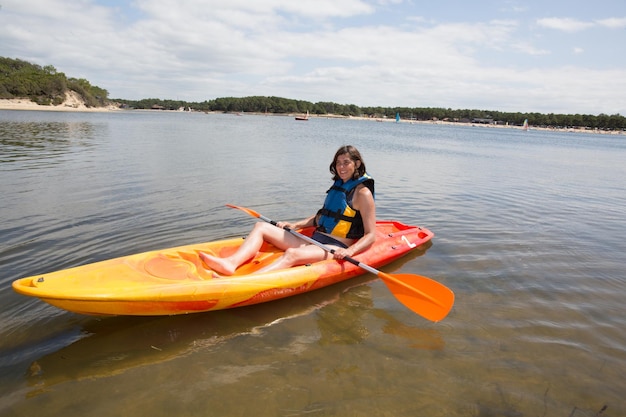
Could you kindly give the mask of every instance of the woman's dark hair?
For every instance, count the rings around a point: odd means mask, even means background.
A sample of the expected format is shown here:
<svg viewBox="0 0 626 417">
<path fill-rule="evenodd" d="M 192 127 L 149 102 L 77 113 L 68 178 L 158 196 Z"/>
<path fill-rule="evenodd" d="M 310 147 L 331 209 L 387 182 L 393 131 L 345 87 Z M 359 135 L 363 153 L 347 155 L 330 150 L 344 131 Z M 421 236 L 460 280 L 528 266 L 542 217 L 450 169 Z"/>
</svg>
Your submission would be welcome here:
<svg viewBox="0 0 626 417">
<path fill-rule="evenodd" d="M 361 178 L 366 172 L 366 167 L 364 162 L 358 150 L 354 146 L 350 145 L 344 145 L 338 149 L 336 153 L 330 166 L 330 171 L 333 176 L 333 180 L 338 180 L 340 178 L 336 170 L 336 165 L 338 157 L 345 154 L 348 154 L 351 160 L 354 161 L 356 167 L 353 179 Z M 356 164 L 358 160 L 361 164 Z"/>
</svg>

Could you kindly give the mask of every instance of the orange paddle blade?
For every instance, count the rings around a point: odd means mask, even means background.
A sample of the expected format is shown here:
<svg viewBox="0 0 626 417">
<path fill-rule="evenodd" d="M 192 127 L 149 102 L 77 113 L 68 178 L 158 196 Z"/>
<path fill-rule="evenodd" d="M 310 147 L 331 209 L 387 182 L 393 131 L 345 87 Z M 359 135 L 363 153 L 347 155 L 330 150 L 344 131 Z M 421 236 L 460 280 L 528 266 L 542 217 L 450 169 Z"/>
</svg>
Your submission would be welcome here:
<svg viewBox="0 0 626 417">
<path fill-rule="evenodd" d="M 247 213 L 253 217 L 254 217 L 258 218 L 261 217 L 260 213 L 248 208 L 234 205 L 230 204 L 226 204 L 227 207 L 231 208 L 238 209 Z"/>
<path fill-rule="evenodd" d="M 410 274 L 397 274 L 391 275 L 379 271 L 378 275 L 397 299 L 409 309 L 431 321 L 437 322 L 445 318 L 451 309 L 454 303 L 454 293 L 448 288 L 442 284 L 429 278 L 422 276 Z"/>
</svg>

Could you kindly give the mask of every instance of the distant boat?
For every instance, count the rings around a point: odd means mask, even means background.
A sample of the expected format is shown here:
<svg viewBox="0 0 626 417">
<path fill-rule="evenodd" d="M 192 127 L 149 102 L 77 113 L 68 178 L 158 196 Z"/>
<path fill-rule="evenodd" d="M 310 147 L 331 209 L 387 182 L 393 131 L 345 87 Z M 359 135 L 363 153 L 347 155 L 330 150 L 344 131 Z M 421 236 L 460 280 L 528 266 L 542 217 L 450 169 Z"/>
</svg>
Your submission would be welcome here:
<svg viewBox="0 0 626 417">
<path fill-rule="evenodd" d="M 307 111 L 306 115 L 301 117 L 297 116 L 296 115 L 295 120 L 301 121 L 305 121 L 309 119 L 309 111 Z"/>
<path fill-rule="evenodd" d="M 399 123 L 400 121 L 400 116 L 398 111 L 396 114 L 396 123 Z"/>
<path fill-rule="evenodd" d="M 523 127 L 521 128 L 525 131 L 528 131 L 529 130 L 528 119 L 525 119 L 523 123 Z"/>
</svg>

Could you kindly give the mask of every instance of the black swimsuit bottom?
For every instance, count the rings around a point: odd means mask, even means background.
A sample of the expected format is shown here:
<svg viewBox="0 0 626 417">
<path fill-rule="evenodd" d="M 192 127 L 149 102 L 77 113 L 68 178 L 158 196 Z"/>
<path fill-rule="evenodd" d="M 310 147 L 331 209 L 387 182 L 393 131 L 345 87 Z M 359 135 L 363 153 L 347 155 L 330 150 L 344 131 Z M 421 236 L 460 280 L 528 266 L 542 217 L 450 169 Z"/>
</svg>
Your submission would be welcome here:
<svg viewBox="0 0 626 417">
<path fill-rule="evenodd" d="M 317 231 L 315 231 L 312 236 L 313 237 L 311 238 L 320 243 L 325 244 L 338 246 L 342 248 L 348 248 L 348 246 L 342 242 L 329 236 L 324 234 Z"/>
</svg>

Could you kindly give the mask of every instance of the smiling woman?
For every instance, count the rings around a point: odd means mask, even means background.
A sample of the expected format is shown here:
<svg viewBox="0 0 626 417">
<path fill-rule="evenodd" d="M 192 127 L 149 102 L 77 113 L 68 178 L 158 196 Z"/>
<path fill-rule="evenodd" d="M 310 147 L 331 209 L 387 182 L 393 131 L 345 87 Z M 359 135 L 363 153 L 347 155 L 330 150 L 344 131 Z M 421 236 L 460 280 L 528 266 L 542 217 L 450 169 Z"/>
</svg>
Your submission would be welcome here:
<svg viewBox="0 0 626 417">
<path fill-rule="evenodd" d="M 232 254 L 226 257 L 219 257 L 202 251 L 199 256 L 211 270 L 223 275 L 233 275 L 238 267 L 253 257 L 266 241 L 284 252 L 283 256 L 257 272 L 266 272 L 321 261 L 329 256 L 328 252 L 313 244 L 304 245 L 301 239 L 288 232 L 290 228 L 294 230 L 315 226 L 316 230 L 312 237 L 316 241 L 329 245 L 333 248 L 332 256 L 338 260 L 356 255 L 370 248 L 376 239 L 376 213 L 374 199 L 374 180 L 366 174 L 365 165 L 359 152 L 354 146 L 341 146 L 337 151 L 330 166 L 330 171 L 333 175 L 334 184 L 329 190 L 323 207 L 317 213 L 297 222 L 279 222 L 275 225 L 264 223 L 257 223 L 242 245 Z"/>
</svg>

